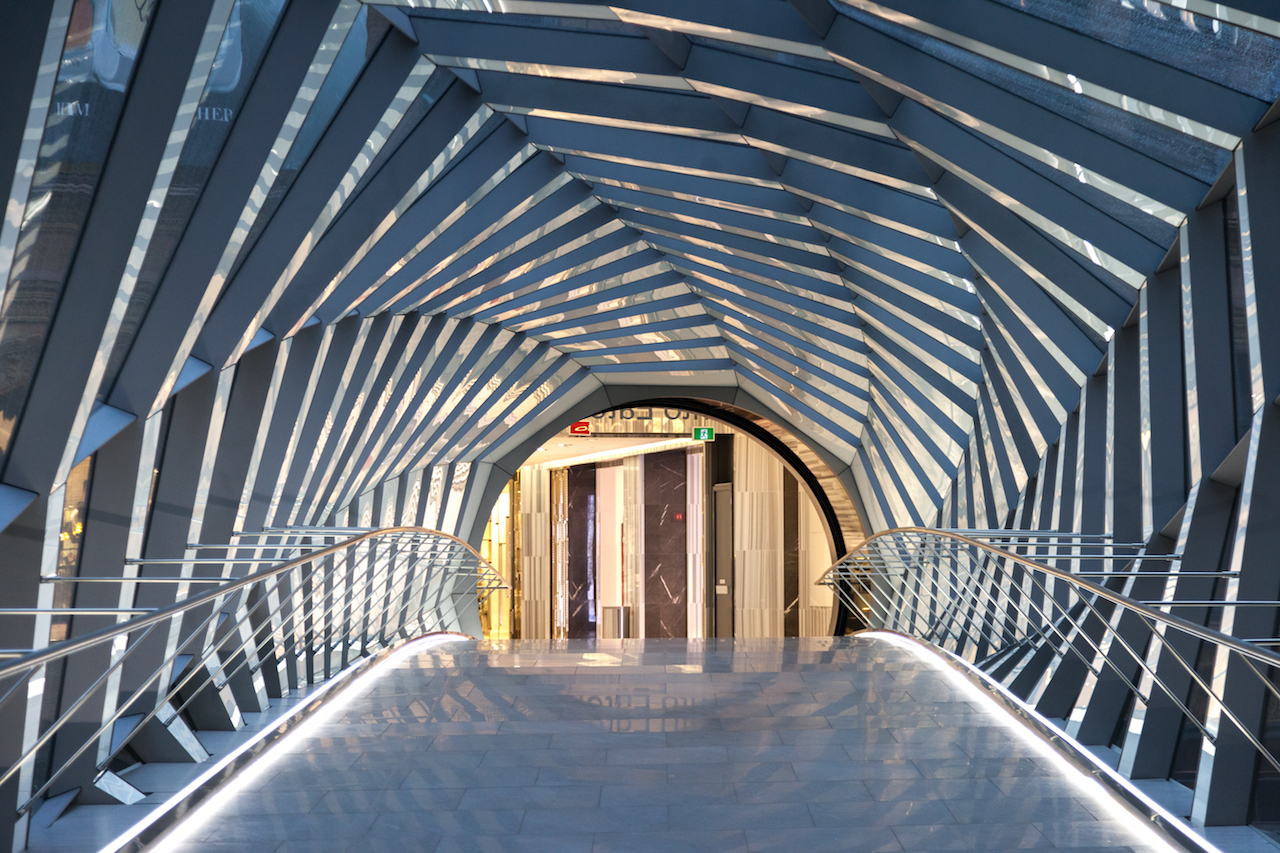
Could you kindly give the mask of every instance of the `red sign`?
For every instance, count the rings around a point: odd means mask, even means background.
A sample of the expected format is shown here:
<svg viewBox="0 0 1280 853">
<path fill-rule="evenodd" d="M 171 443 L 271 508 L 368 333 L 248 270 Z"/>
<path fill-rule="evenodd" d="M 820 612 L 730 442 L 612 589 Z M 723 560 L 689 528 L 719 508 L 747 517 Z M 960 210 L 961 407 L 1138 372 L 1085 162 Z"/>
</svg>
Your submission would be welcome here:
<svg viewBox="0 0 1280 853">
<path fill-rule="evenodd" d="M 591 435 L 590 422 L 584 420 L 572 423 L 569 428 L 570 435 Z"/>
</svg>

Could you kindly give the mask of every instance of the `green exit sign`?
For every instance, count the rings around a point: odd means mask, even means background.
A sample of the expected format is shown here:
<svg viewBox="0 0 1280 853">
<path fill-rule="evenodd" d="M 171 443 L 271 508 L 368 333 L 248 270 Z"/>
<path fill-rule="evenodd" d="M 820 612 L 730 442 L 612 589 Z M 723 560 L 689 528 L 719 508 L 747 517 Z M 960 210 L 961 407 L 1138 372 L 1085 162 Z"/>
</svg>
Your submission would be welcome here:
<svg viewBox="0 0 1280 853">
<path fill-rule="evenodd" d="M 700 427 L 692 429 L 693 439 L 699 441 L 715 441 L 715 436 L 714 427 Z"/>
</svg>

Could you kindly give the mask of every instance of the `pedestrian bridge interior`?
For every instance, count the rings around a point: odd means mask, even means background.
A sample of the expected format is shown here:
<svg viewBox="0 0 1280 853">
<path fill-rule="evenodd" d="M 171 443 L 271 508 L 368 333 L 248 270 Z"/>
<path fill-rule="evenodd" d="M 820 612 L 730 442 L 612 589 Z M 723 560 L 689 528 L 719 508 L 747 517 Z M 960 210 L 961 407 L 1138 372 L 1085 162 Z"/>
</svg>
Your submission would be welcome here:
<svg viewBox="0 0 1280 853">
<path fill-rule="evenodd" d="M 25 0 L 5 7 L 0 58 L 0 844 L 28 850 L 810 851 L 1065 848 L 1275 851 L 1280 831 L 1280 271 L 1280 10 L 1268 0 L 434 0 Z M 564 450 L 582 431 L 609 449 Z"/>
</svg>

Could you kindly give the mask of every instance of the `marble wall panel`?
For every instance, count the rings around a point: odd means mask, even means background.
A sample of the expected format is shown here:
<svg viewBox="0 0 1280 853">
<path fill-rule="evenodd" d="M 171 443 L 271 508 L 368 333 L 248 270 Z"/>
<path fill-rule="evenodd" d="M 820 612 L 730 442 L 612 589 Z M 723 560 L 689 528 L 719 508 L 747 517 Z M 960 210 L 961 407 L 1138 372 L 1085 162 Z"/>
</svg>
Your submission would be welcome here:
<svg viewBox="0 0 1280 853">
<path fill-rule="evenodd" d="M 702 446 L 688 449 L 686 459 L 686 539 L 687 561 L 687 637 L 692 638 L 702 638 L 706 636 L 706 623 L 705 598 L 707 582 L 705 569 L 706 529 L 704 510 L 705 479 L 704 468 L 705 455 Z"/>
<path fill-rule="evenodd" d="M 622 460 L 622 491 L 623 513 L 622 544 L 623 580 L 623 606 L 630 607 L 630 636 L 637 638 L 644 638 L 645 588 L 645 542 L 643 534 L 645 517 L 643 456 L 632 456 Z"/>
<path fill-rule="evenodd" d="M 596 471 L 594 465 L 580 465 L 568 468 L 566 485 L 567 495 L 567 556 L 565 568 L 566 616 L 567 637 L 573 639 L 594 639 L 596 635 L 596 576 L 597 572 L 596 513 Z"/>
<path fill-rule="evenodd" d="M 784 636 L 792 637 L 800 636 L 800 582 L 799 559 L 799 492 L 797 479 L 788 471 L 784 470 L 782 498 L 783 538 L 783 622 Z"/>
<path fill-rule="evenodd" d="M 644 625 L 645 637 L 685 637 L 687 633 L 687 548 L 686 497 L 687 487 L 686 452 L 681 450 L 649 454 L 643 456 L 645 517 L 644 534 L 645 601 Z"/>
<path fill-rule="evenodd" d="M 549 503 L 550 507 L 551 625 L 552 639 L 564 639 L 567 635 L 568 611 L 568 472 L 563 467 L 550 470 Z"/>
</svg>

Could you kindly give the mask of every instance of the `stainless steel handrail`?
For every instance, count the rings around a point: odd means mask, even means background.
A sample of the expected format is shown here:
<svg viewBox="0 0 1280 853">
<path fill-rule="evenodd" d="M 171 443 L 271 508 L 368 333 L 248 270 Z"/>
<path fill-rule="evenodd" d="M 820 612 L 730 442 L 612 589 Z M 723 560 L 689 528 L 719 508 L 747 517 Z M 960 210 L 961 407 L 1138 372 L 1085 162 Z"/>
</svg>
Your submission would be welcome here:
<svg viewBox="0 0 1280 853">
<path fill-rule="evenodd" d="M 0 663 L 0 707 L 50 666 L 108 644 L 112 647 L 110 664 L 81 693 L 63 697 L 59 715 L 23 746 L 0 775 L 2 786 L 51 749 L 55 738 L 75 737 L 75 743 L 58 743 L 59 764 L 25 798 L 18 811 L 28 810 L 95 745 L 100 745 L 93 778 L 101 775 L 147 722 L 158 717 L 167 727 L 207 688 L 223 691 L 241 672 L 261 670 L 263 651 L 298 655 L 293 687 L 325 680 L 334 663 L 330 655 L 340 649 L 343 662 L 369 655 L 394 637 L 438 629 L 459 592 L 480 602 L 507 583 L 470 544 L 449 534 L 416 526 L 378 529 L 275 529 L 245 536 L 276 538 L 281 542 L 247 547 L 282 552 L 281 563 L 238 577 L 229 576 L 235 567 L 260 564 L 269 558 L 213 560 L 225 566 L 223 577 L 122 577 L 58 578 L 58 582 L 199 584 L 218 583 L 216 587 L 160 608 L 44 608 L 40 612 L 63 617 L 115 615 L 116 624 L 34 650 L 7 650 Z M 170 637 L 159 664 L 121 696 L 118 684 L 127 660 L 167 621 Z M 82 715 L 97 697 L 102 700 L 101 726 L 84 735 Z M 209 565 L 209 559 L 146 560 L 146 565 Z M 112 736 L 125 714 L 142 715 L 122 738 Z M 188 550 L 238 550 L 241 545 L 193 546 Z M 182 616 L 205 607 L 209 612 L 183 626 Z M 34 609 L 23 609 L 6 615 L 32 616 Z M 75 717 L 79 724 L 73 733 L 65 725 Z M 250 603 L 249 593 L 256 590 L 262 593 Z M 184 656 L 192 660 L 179 673 Z M 328 545 L 318 540 L 344 538 Z M 82 786 L 94 780 L 76 779 Z"/>
<path fill-rule="evenodd" d="M 1164 636 L 1172 630 L 1235 655 L 1279 702 L 1280 689 L 1264 675 L 1268 667 L 1280 668 L 1280 652 L 1169 613 L 1173 607 L 1270 607 L 1280 610 L 1280 601 L 1197 599 L 1142 601 L 1087 578 L 1114 578 L 1128 589 L 1144 576 L 1167 584 L 1178 578 L 1230 577 L 1239 573 L 1156 571 L 1069 571 L 992 544 L 989 538 L 1011 547 L 1035 547 L 1038 541 L 1082 536 L 1038 531 L 959 531 L 906 527 L 889 530 L 867 539 L 828 569 L 816 583 L 830 587 L 848 608 L 865 612 L 881 627 L 906 633 L 956 652 L 966 650 L 972 659 L 987 648 L 983 660 L 993 671 L 1022 655 L 1003 679 L 1009 687 L 1032 658 L 1026 647 L 1057 646 L 1046 670 L 1051 676 L 1060 660 L 1074 654 L 1095 678 L 1108 668 L 1145 704 L 1159 688 L 1210 743 L 1218 738 L 1156 672 L 1160 654 L 1167 653 L 1195 685 L 1207 695 L 1268 763 L 1280 771 L 1280 762 L 1215 688 Z M 1146 626 L 1156 658 L 1142 653 L 1143 642 L 1130 642 L 1118 627 L 1121 614 L 1132 613 Z M 1078 553 L 1077 546 L 1066 545 L 1049 560 L 1086 563 L 1102 556 Z M 1135 553 L 1124 558 L 1135 563 L 1180 561 L 1174 555 Z M 1138 684 L 1111 658 L 1119 651 L 1138 666 Z M 1109 614 L 1097 609 L 1103 601 L 1118 608 Z M 1057 581 L 1065 582 L 1065 598 L 1053 588 Z M 1084 628 L 1087 621 L 1092 627 L 1102 631 L 1096 637 Z"/>
<path fill-rule="evenodd" d="M 217 588 L 152 611 L 147 615 L 88 634 L 49 645 L 0 666 L 0 680 L 20 670 L 29 669 L 87 648 L 93 647 L 151 624 L 163 621 L 177 613 L 187 611 L 264 580 L 343 551 L 362 542 L 384 535 L 405 532 L 424 532 L 448 538 L 468 549 L 481 562 L 487 563 L 468 543 L 447 534 L 418 527 L 394 527 L 365 532 L 337 544 L 312 552 L 279 565 L 227 581 Z M 91 611 L 68 608 L 41 611 L 68 616 L 83 615 Z M 185 578 L 165 578 L 177 582 L 199 582 L 213 579 Z M 223 564 L 252 562 L 234 558 L 217 561 Z M 195 562 L 191 560 L 174 559 L 163 562 L 175 564 Z M 142 579 L 121 577 L 119 583 L 132 583 Z M 272 535 L 285 535 L 282 529 Z M 288 546 L 281 545 L 280 550 L 289 550 Z M 63 579 L 74 582 L 75 578 Z M 93 610 L 95 616 L 101 611 Z"/>
<path fill-rule="evenodd" d="M 1280 654 L 1271 652 L 1252 643 L 1169 614 L 1088 580 L 1078 574 L 1048 566 L 957 533 L 926 528 L 904 527 L 886 531 L 869 538 L 827 570 L 815 583 L 819 585 L 831 586 L 829 579 L 845 561 L 853 558 L 874 542 L 905 533 L 945 536 L 959 543 L 980 549 L 999 559 L 1012 561 L 1032 570 L 1065 580 L 1102 598 L 1201 639 L 1230 649 L 1266 665 L 1280 667 Z M 1062 555 L 1062 559 L 1093 559 L 1093 555 Z M 1237 602 L 1219 601 L 1215 606 L 1234 606 Z M 1152 573 L 1152 577 L 1166 576 L 1166 573 Z M 1180 603 L 1170 601 L 1166 605 L 1175 606 Z M 1266 602 L 1280 608 L 1279 602 Z M 1088 573 L 1092 576 L 1100 573 Z M 1197 573 L 1203 576 L 1209 573 Z"/>
</svg>

